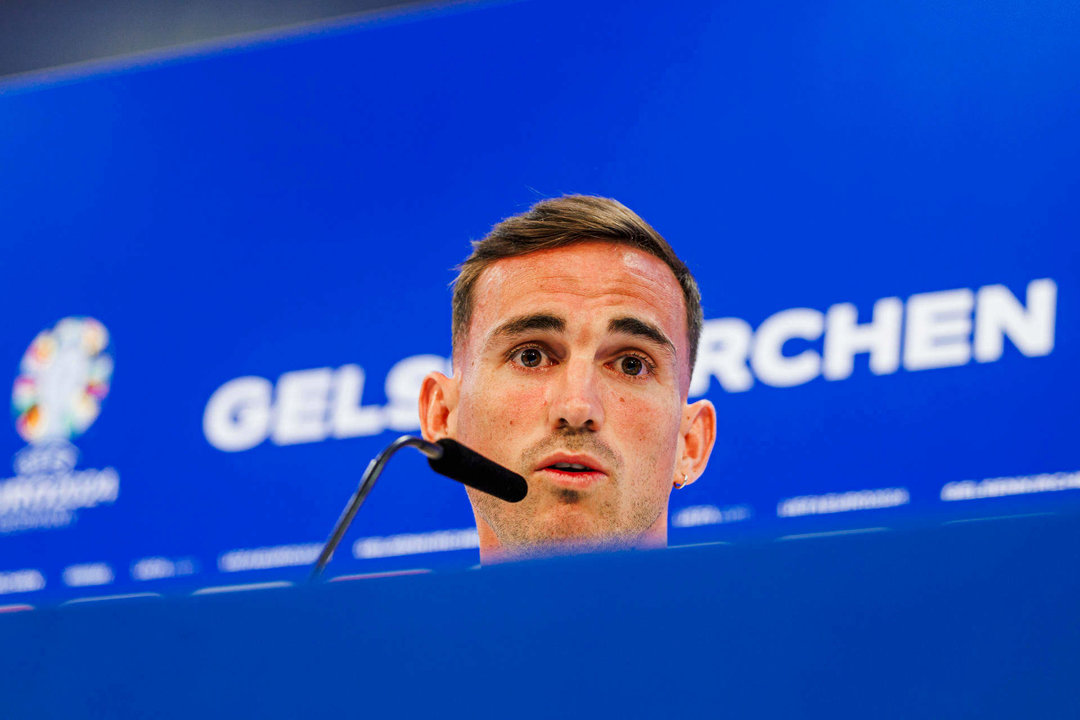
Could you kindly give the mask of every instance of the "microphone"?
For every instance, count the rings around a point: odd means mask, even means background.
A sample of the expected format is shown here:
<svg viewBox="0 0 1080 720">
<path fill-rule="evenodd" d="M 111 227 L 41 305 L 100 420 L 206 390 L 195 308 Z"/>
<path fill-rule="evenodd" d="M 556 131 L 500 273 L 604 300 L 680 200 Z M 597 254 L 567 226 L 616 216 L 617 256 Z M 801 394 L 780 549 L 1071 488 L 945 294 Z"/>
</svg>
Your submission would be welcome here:
<svg viewBox="0 0 1080 720">
<path fill-rule="evenodd" d="M 441 474 L 464 484 L 508 502 L 518 502 L 525 498 L 528 488 L 523 477 L 492 461 L 449 438 L 433 443 L 414 436 L 401 436 L 372 460 L 365 471 L 359 485 L 335 525 L 314 566 L 310 580 L 317 579 L 329 561 L 360 507 L 366 498 L 390 457 L 403 447 L 414 447 L 426 456 L 432 469 Z"/>
<path fill-rule="evenodd" d="M 440 457 L 428 456 L 428 463 L 434 471 L 468 486 L 494 496 L 507 502 L 519 502 L 525 498 L 528 490 L 527 483 L 523 477 L 496 463 L 450 438 L 438 440 L 437 445 L 443 449 Z"/>
</svg>

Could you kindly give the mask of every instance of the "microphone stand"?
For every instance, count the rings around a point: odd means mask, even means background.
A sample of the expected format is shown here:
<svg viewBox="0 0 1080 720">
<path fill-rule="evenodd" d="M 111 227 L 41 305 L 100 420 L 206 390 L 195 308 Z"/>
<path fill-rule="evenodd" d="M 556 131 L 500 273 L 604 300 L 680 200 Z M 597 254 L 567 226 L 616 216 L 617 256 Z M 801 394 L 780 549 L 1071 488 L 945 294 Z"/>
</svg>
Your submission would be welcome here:
<svg viewBox="0 0 1080 720">
<path fill-rule="evenodd" d="M 336 523 L 315 564 L 309 581 L 317 580 L 328 563 L 356 514 L 370 492 L 388 460 L 399 450 L 405 447 L 414 447 L 431 460 L 439 460 L 443 455 L 444 451 L 443 447 L 414 436 L 405 435 L 400 437 L 371 460 L 364 473 L 357 489 Z"/>
</svg>

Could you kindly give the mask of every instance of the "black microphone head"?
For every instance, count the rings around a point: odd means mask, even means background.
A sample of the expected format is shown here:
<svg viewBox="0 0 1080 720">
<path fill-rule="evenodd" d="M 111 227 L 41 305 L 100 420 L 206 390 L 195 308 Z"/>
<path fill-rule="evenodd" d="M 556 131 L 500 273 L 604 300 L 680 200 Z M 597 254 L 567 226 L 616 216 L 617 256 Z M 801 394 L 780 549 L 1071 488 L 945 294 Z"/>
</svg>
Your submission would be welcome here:
<svg viewBox="0 0 1080 720">
<path fill-rule="evenodd" d="M 528 490 L 527 483 L 523 477 L 481 455 L 450 438 L 444 438 L 436 443 L 443 448 L 442 458 L 435 460 L 429 458 L 428 463 L 434 471 L 508 502 L 518 502 L 525 498 Z"/>
</svg>

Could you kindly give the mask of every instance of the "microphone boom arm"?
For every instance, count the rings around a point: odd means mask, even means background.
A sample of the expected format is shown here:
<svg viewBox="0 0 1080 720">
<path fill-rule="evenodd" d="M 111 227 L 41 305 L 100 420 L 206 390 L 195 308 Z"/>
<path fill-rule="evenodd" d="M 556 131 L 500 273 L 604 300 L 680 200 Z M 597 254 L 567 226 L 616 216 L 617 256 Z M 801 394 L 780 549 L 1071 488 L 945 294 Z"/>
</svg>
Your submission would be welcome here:
<svg viewBox="0 0 1080 720">
<path fill-rule="evenodd" d="M 443 455 L 444 451 L 443 447 L 414 436 L 405 435 L 400 437 L 371 460 L 363 475 L 358 487 L 337 521 L 316 562 L 309 580 L 317 580 L 341 541 L 359 509 L 367 497 L 391 456 L 404 447 L 414 447 L 431 460 L 439 460 Z"/>
</svg>

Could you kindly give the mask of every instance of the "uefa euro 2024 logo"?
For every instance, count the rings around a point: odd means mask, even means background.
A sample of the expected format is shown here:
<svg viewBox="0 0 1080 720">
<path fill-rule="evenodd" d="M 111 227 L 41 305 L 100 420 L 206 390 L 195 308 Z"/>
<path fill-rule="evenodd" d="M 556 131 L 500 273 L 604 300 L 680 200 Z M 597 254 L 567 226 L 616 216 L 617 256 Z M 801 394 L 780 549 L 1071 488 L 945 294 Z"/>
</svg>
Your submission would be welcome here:
<svg viewBox="0 0 1080 720">
<path fill-rule="evenodd" d="M 108 393 L 113 369 L 112 357 L 107 351 L 109 343 L 108 331 L 100 322 L 92 318 L 69 317 L 62 320 L 52 329 L 42 331 L 34 339 L 22 358 L 20 372 L 13 386 L 13 409 L 17 431 L 24 440 L 34 445 L 61 440 L 69 440 L 85 432 L 99 415 L 102 401 Z"/>
<path fill-rule="evenodd" d="M 74 522 L 76 511 L 116 501 L 120 480 L 115 468 L 75 470 L 79 450 L 70 441 L 85 432 L 98 417 L 109 390 L 113 372 L 109 333 L 102 323 L 91 317 L 68 317 L 37 334 L 24 354 L 13 386 L 12 405 L 16 431 L 29 445 L 15 455 L 15 476 L 0 482 L 0 533 L 65 526 Z"/>
</svg>

